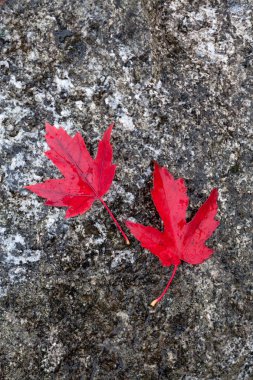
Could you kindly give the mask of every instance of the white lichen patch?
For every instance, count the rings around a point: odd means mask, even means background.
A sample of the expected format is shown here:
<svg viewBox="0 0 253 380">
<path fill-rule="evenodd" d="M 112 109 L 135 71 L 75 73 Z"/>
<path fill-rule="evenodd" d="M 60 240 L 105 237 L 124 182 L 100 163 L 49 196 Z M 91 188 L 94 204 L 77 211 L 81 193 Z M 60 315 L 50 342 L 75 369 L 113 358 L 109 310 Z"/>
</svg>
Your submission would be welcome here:
<svg viewBox="0 0 253 380">
<path fill-rule="evenodd" d="M 10 170 L 14 170 L 18 168 L 21 168 L 25 166 L 24 153 L 20 152 L 22 153 L 19 153 L 12 158 L 11 163 L 9 167 Z"/>
<path fill-rule="evenodd" d="M 125 46 L 121 46 L 119 49 L 119 54 L 123 62 L 125 63 L 133 57 L 134 55 L 131 49 L 129 48 L 131 47 Z"/>
<path fill-rule="evenodd" d="M 121 106 L 123 102 L 123 96 L 120 92 L 116 91 L 112 94 L 114 95 L 109 95 L 109 96 L 105 98 L 105 103 L 110 106 L 113 110 L 116 110 L 120 104 L 120 106 Z"/>
<path fill-rule="evenodd" d="M 132 117 L 126 114 L 123 114 L 121 117 L 120 115 L 119 122 L 125 130 L 130 131 L 134 130 L 134 125 Z"/>
<path fill-rule="evenodd" d="M 14 86 L 18 89 L 22 89 L 23 87 L 22 82 L 15 79 L 17 78 L 13 75 L 11 75 L 10 80 L 10 84 L 12 84 Z"/>
<path fill-rule="evenodd" d="M 24 280 L 26 273 L 26 264 L 36 262 L 40 260 L 41 254 L 41 250 L 32 250 L 26 247 L 26 241 L 24 237 L 19 233 L 6 235 L 6 229 L 1 227 L 0 232 L 0 241 L 1 263 L 5 268 L 8 279 L 8 284 L 13 283 Z M 7 288 L 6 286 L 0 288 L 0 298 L 6 294 Z"/>
<path fill-rule="evenodd" d="M 6 238 L 2 238 L 2 244 L 3 260 L 8 264 L 12 264 L 16 265 L 25 264 L 29 262 L 35 262 L 39 260 L 41 252 L 37 250 L 35 251 L 24 249 L 25 245 L 25 240 L 23 236 L 17 233 L 16 235 L 11 235 Z"/>
<path fill-rule="evenodd" d="M 96 232 L 96 236 L 93 235 L 88 237 L 89 236 L 85 236 L 85 229 L 84 229 L 81 227 L 80 229 L 85 237 L 85 245 L 88 247 L 93 246 L 94 248 L 95 249 L 101 246 L 103 246 L 107 239 L 107 230 L 104 224 L 103 223 L 95 222 L 94 225 L 94 232 L 95 234 Z M 97 231 L 98 232 L 100 233 L 97 234 Z"/>
<path fill-rule="evenodd" d="M 201 30 L 190 32 L 188 37 L 193 40 L 198 41 L 195 48 L 196 55 L 202 58 L 206 58 L 210 60 L 210 62 L 221 62 L 226 63 L 228 60 L 228 53 L 233 53 L 233 46 L 228 38 L 223 41 L 217 41 L 217 33 L 219 29 L 219 24 L 218 22 L 216 9 L 212 7 L 200 7 L 198 12 L 190 14 L 192 18 L 191 21 L 194 22 L 199 22 L 206 26 L 199 29 Z"/>
<path fill-rule="evenodd" d="M 131 263 L 132 265 L 135 261 L 135 257 L 132 252 L 133 251 L 127 250 L 123 250 L 125 251 L 115 251 L 115 257 L 112 261 L 111 264 L 111 268 L 114 268 L 120 265 L 125 261 Z"/>
<path fill-rule="evenodd" d="M 95 86 L 90 86 L 92 87 L 84 87 L 83 89 L 85 92 L 86 95 L 90 100 L 94 94 L 95 90 Z"/>
<path fill-rule="evenodd" d="M 185 8 L 181 1 L 175 0 L 170 2 L 169 7 L 171 14 L 171 18 L 168 27 L 169 32 L 176 38 L 186 51 L 191 52 L 194 60 L 201 60 L 209 64 L 218 64 L 226 70 L 230 57 L 236 53 L 235 43 L 235 39 L 234 35 L 242 39 L 243 43 L 252 41 L 252 10 L 241 4 L 233 3 L 229 9 L 230 13 L 230 21 L 233 26 L 233 34 L 229 33 L 223 33 L 224 25 L 224 20 L 220 14 L 220 10 L 218 6 L 204 5 L 200 5 L 198 9 L 189 7 L 189 9 Z M 188 32 L 184 34 L 179 32 L 177 26 L 180 24 Z"/>
<path fill-rule="evenodd" d="M 81 101 L 76 101 L 75 104 L 78 110 L 82 111 L 84 108 L 84 103 Z"/>
<path fill-rule="evenodd" d="M 161 153 L 161 149 L 157 149 L 150 145 L 151 144 L 146 144 L 145 147 L 147 149 L 150 151 L 150 157 L 151 155 L 153 160 L 157 160 Z"/>
<path fill-rule="evenodd" d="M 0 66 L 2 66 L 6 68 L 9 68 L 9 62 L 7 60 L 4 60 L 0 61 Z M 2 99 L 2 95 L 0 93 L 0 101 Z"/>
<path fill-rule="evenodd" d="M 17 282 L 21 280 L 25 276 L 26 270 L 25 268 L 18 266 L 16 266 L 10 269 L 8 274 L 9 276 L 9 281 L 13 283 L 13 282 Z"/>
<path fill-rule="evenodd" d="M 97 228 L 103 239 L 105 239 L 107 235 L 107 231 L 104 224 L 103 226 L 101 223 L 95 222 L 95 227 Z"/>
<path fill-rule="evenodd" d="M 114 182 L 110 191 L 108 194 L 106 194 L 105 198 L 108 202 L 109 203 L 113 202 L 117 197 L 118 196 L 120 195 L 123 201 L 129 204 L 133 204 L 135 199 L 135 198 L 134 194 L 131 193 L 126 191 L 124 187 L 119 184 L 118 182 Z"/>
<path fill-rule="evenodd" d="M 120 312 L 117 312 L 116 316 L 117 314 L 117 318 L 118 317 L 124 322 L 122 323 L 128 324 L 129 320 L 129 315 L 126 313 L 122 311 L 118 311 Z"/>
<path fill-rule="evenodd" d="M 25 245 L 25 242 L 24 237 L 19 234 L 15 234 L 17 235 L 11 235 L 5 239 L 3 241 L 3 246 L 6 250 L 8 252 L 13 252 L 16 248 L 17 244 Z"/>
<path fill-rule="evenodd" d="M 62 209 L 58 208 L 54 208 L 52 213 L 50 211 L 45 219 L 45 224 L 47 231 L 51 233 L 56 231 L 57 227 L 57 223 L 58 223 L 61 218 L 62 220 L 63 214 Z"/>
<path fill-rule="evenodd" d="M 252 42 L 253 38 L 252 25 L 252 7 L 251 9 L 247 9 L 243 4 L 233 4 L 230 8 L 230 21 L 234 28 L 235 28 L 236 34 L 238 36 L 245 42 L 247 41 Z"/>
<path fill-rule="evenodd" d="M 65 71 L 62 73 L 61 74 L 59 70 L 56 76 L 55 74 L 54 81 L 56 83 L 57 89 L 58 92 L 65 91 L 70 92 L 73 87 L 73 84 L 71 80 L 67 71 Z"/>
</svg>

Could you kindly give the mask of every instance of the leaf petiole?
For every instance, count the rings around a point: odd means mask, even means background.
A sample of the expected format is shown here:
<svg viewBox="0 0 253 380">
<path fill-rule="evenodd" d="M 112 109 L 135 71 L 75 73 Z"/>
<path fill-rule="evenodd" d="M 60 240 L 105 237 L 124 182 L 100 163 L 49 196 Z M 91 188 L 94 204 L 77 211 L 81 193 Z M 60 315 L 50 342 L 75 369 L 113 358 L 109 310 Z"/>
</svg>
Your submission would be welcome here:
<svg viewBox="0 0 253 380">
<path fill-rule="evenodd" d="M 178 267 L 178 265 L 175 265 L 171 276 L 165 288 L 162 293 L 159 297 L 152 301 L 150 305 L 153 307 L 163 298 L 169 288 L 174 277 Z"/>
<path fill-rule="evenodd" d="M 124 238 L 126 242 L 127 245 L 130 245 L 130 242 L 128 238 L 122 229 L 117 220 L 114 216 L 110 209 L 107 205 L 105 201 L 101 198 L 99 198 L 99 199 L 108 212 L 110 216 L 114 222 L 116 226 Z"/>
</svg>

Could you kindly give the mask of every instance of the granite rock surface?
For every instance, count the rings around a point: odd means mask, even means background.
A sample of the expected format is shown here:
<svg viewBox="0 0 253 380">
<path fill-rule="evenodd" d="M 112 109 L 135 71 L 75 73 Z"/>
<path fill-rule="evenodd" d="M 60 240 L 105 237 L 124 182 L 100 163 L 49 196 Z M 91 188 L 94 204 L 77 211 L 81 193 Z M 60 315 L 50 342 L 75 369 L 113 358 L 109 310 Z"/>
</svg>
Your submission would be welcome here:
<svg viewBox="0 0 253 380">
<path fill-rule="evenodd" d="M 70 0 L 5 0 L 0 5 L 0 196 L 0 378 L 6 380 L 133 379 L 154 380 L 195 380 L 212 379 L 245 380 L 253 378 L 252 296 L 252 117 L 253 54 L 252 1 L 248 0 Z M 63 125 L 70 134 L 81 132 L 92 154 L 107 125 L 114 119 L 116 125 L 113 131 L 114 160 L 118 167 L 115 179 L 106 200 L 121 223 L 128 218 L 160 228 L 161 224 L 151 199 L 153 160 L 167 167 L 175 176 L 185 177 L 191 202 L 188 217 L 192 217 L 214 186 L 219 188 L 219 211 L 220 227 L 208 242 L 216 251 L 212 258 L 199 266 L 182 265 L 166 298 L 153 310 L 148 304 L 162 292 L 172 270 L 162 267 L 154 256 L 142 249 L 133 237 L 128 248 L 100 203 L 95 203 L 89 213 L 66 221 L 63 209 L 45 207 L 41 199 L 23 189 L 25 185 L 39 182 L 59 175 L 57 170 L 42 153 L 46 150 L 44 124 L 46 120 L 57 126 Z"/>
</svg>

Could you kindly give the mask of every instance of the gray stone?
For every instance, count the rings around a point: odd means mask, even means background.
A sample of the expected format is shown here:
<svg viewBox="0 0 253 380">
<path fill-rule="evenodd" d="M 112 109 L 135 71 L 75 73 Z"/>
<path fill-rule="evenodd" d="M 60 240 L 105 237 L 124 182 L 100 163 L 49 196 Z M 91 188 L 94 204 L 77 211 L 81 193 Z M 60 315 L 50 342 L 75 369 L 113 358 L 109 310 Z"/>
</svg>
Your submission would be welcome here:
<svg viewBox="0 0 253 380">
<path fill-rule="evenodd" d="M 162 0 L 71 0 L 5 0 L 0 7 L 0 76 L 1 82 L 0 105 L 0 167 L 1 188 L 0 229 L 1 250 L 0 273 L 0 378 L 5 380 L 130 379 L 244 380 L 253 378 L 252 299 L 252 103 L 252 2 L 248 0 Z M 46 150 L 44 124 L 46 120 L 58 126 L 63 125 L 70 134 L 80 131 L 93 155 L 104 130 L 113 119 L 116 123 L 112 138 L 117 174 L 106 200 L 121 223 L 130 216 L 141 223 L 162 227 L 151 199 L 153 160 L 167 167 L 175 176 L 186 178 L 191 203 L 188 217 L 192 216 L 214 187 L 219 187 L 219 218 L 222 224 L 208 243 L 216 250 L 214 256 L 200 266 L 181 265 L 168 294 L 154 310 L 148 304 L 163 291 L 172 269 L 162 267 L 154 256 L 141 248 L 138 242 L 131 237 L 131 246 L 127 247 L 101 204 L 97 203 L 84 215 L 68 220 L 64 219 L 64 209 L 45 207 L 41 199 L 23 189 L 23 186 L 59 176 L 58 171 L 42 153 Z"/>
</svg>

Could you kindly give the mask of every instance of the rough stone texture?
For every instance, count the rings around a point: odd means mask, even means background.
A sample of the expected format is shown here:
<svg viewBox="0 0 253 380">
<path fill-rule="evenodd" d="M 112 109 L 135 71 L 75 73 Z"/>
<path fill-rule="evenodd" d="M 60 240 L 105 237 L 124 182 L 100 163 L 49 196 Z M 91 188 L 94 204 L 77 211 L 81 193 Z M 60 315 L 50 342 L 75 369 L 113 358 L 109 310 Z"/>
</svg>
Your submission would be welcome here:
<svg viewBox="0 0 253 380">
<path fill-rule="evenodd" d="M 253 379 L 252 299 L 251 206 L 252 186 L 252 61 L 253 53 L 252 0 L 53 0 L 8 0 L 1 2 L 0 43 L 1 112 L 0 116 L 1 176 L 0 240 L 1 244 L 0 281 L 1 285 L 0 330 L 0 378 L 5 380 L 130 379 L 192 379 Z M 116 178 L 106 199 L 121 222 L 128 217 L 160 228 L 160 222 L 150 198 L 153 159 L 166 166 L 174 175 L 186 178 L 191 202 L 189 213 L 190 218 L 215 185 L 220 190 L 219 211 L 220 227 L 209 243 L 217 252 L 211 259 L 199 266 L 182 265 L 166 298 L 154 311 L 149 306 L 150 301 L 160 294 L 169 277 L 170 269 L 161 267 L 157 259 L 145 250 L 133 239 L 130 247 L 126 247 L 101 204 L 96 203 L 87 214 L 65 221 L 63 209 L 45 207 L 42 200 L 23 189 L 24 185 L 38 182 L 59 174 L 45 156 L 44 121 L 62 125 L 71 133 L 81 131 L 93 155 L 99 139 L 110 121 L 117 121 L 112 137 L 115 161 L 118 165 Z"/>
</svg>

